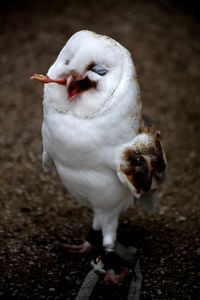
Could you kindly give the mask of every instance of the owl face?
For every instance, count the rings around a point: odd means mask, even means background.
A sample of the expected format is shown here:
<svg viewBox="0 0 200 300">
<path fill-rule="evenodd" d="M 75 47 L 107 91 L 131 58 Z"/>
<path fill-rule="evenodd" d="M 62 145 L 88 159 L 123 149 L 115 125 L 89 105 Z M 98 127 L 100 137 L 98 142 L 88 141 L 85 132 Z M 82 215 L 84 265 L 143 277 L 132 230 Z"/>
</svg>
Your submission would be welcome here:
<svg viewBox="0 0 200 300">
<path fill-rule="evenodd" d="M 134 68 L 129 52 L 122 46 L 111 38 L 87 31 L 80 31 L 73 35 L 66 44 L 60 53 L 54 64 L 50 68 L 47 75 L 51 78 L 58 79 L 66 79 L 66 85 L 61 85 L 52 83 L 45 86 L 45 92 L 49 101 L 59 110 L 70 111 L 79 116 L 88 116 L 97 115 L 101 113 L 111 106 L 118 97 L 131 89 L 137 89 L 136 82 L 133 86 Z"/>
</svg>

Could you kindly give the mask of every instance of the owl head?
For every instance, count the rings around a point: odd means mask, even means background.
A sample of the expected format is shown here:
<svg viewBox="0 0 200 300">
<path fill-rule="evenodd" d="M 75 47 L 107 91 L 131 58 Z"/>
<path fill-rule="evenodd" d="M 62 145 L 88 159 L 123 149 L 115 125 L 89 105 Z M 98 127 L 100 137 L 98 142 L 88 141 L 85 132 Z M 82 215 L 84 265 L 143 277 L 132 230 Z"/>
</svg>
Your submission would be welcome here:
<svg viewBox="0 0 200 300">
<path fill-rule="evenodd" d="M 84 30 L 74 34 L 67 42 L 61 51 L 56 60 L 47 73 L 48 79 L 45 83 L 50 83 L 45 85 L 44 94 L 44 100 L 51 104 L 57 111 L 67 112 L 69 111 L 80 117 L 94 117 L 109 109 L 114 102 L 119 101 L 127 97 L 137 102 L 139 97 L 136 77 L 134 65 L 129 52 L 124 47 L 114 40 L 106 36 L 101 35 L 88 31 Z"/>
</svg>

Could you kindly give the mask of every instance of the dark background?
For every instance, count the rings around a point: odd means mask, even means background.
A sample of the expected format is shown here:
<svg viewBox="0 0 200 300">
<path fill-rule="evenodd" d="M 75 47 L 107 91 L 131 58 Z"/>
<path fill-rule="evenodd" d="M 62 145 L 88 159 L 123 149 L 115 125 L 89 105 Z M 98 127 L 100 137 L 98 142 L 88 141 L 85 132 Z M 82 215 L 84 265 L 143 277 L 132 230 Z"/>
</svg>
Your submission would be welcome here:
<svg viewBox="0 0 200 300">
<path fill-rule="evenodd" d="M 78 30 L 87 29 L 111 36 L 129 49 L 133 56 L 140 82 L 143 108 L 156 122 L 162 132 L 169 165 L 167 179 L 162 191 L 162 199 L 154 216 L 148 216 L 139 205 L 125 213 L 120 221 L 119 238 L 126 244 L 135 245 L 139 249 L 143 282 L 141 299 L 196 300 L 200 298 L 198 283 L 200 248 L 199 238 L 200 228 L 199 156 L 200 84 L 200 39 L 199 13 L 194 1 L 42 1 L 1 1 L 0 28 L 0 150 L 0 299 L 74 299 L 86 274 L 90 269 L 90 257 L 85 257 L 69 255 L 61 256 L 56 253 L 53 246 L 55 240 L 71 242 L 79 242 L 86 234 L 92 219 L 92 213 L 70 198 L 56 174 L 44 174 L 41 165 L 41 156 L 42 88 L 40 84 L 28 80 L 33 73 L 46 73 L 48 69 L 69 37 Z M 101 298 L 95 293 L 93 299 L 106 299 L 106 291 Z M 114 299 L 120 299 L 125 296 L 119 292 Z"/>
</svg>

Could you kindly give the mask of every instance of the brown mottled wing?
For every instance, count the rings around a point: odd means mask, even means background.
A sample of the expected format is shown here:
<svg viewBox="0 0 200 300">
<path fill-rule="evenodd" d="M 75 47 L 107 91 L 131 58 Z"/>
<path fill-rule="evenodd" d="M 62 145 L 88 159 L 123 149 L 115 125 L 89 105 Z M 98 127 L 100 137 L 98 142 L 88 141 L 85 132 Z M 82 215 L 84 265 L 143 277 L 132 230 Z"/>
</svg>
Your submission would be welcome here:
<svg viewBox="0 0 200 300">
<path fill-rule="evenodd" d="M 118 175 L 123 183 L 127 185 L 132 192 L 136 191 L 140 194 L 149 193 L 152 189 L 156 189 L 156 188 L 161 181 L 163 179 L 166 167 L 166 159 L 164 151 L 160 137 L 160 132 L 156 128 L 154 124 L 151 120 L 147 115 L 143 114 L 141 120 L 140 132 L 137 137 L 141 138 L 134 141 L 124 148 L 122 155 L 122 161 L 120 165 L 120 177 L 118 173 Z M 143 138 L 145 133 L 148 139 Z"/>
</svg>

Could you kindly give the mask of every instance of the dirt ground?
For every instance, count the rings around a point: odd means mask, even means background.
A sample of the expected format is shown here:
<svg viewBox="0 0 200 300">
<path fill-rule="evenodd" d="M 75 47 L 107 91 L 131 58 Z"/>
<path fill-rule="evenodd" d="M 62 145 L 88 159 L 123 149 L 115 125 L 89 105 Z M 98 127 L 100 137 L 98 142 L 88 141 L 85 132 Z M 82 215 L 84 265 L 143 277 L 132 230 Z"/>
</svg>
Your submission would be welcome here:
<svg viewBox="0 0 200 300">
<path fill-rule="evenodd" d="M 0 78 L 1 82 L 0 95 L 1 102 L 0 111 L 0 159 L 1 163 L 0 174 L 0 299 L 74 299 L 85 276 L 90 270 L 90 256 L 67 255 L 63 256 L 56 253 L 53 245 L 55 241 L 79 242 L 86 234 L 92 221 L 92 213 L 73 200 L 62 185 L 57 175 L 43 173 L 41 162 L 42 86 L 28 79 L 34 73 L 45 73 L 70 35 L 81 29 L 88 29 L 113 37 L 130 50 L 133 56 L 139 79 L 144 110 L 155 120 L 162 132 L 168 160 L 168 177 L 162 189 L 162 198 L 154 215 L 149 217 L 138 205 L 123 215 L 120 221 L 118 237 L 125 244 L 134 245 L 139 249 L 143 282 L 141 299 L 200 300 L 199 284 L 200 234 L 200 192 L 199 185 L 200 171 L 199 148 L 200 98 L 200 26 L 197 12 L 194 3 L 166 1 L 43 1 L 8 1 L 1 4 L 0 25 Z M 103 295 L 93 294 L 92 299 L 108 299 L 105 289 Z M 118 294 L 114 299 L 125 299 Z"/>
</svg>

